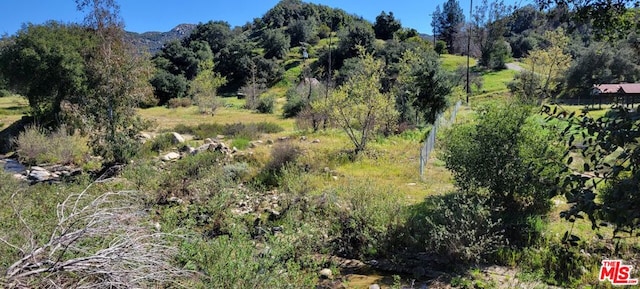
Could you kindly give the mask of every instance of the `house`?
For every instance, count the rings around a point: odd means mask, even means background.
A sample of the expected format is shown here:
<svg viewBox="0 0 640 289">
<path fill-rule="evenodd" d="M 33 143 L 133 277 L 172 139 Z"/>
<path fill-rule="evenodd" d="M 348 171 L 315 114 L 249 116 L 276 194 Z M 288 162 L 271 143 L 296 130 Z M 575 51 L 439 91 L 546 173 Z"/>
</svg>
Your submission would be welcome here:
<svg viewBox="0 0 640 289">
<path fill-rule="evenodd" d="M 594 85 L 593 95 L 598 95 L 600 99 L 600 103 L 602 103 L 602 98 L 604 97 L 612 99 L 616 103 L 624 105 L 633 107 L 634 104 L 637 103 L 640 97 L 640 83 L 623 83 L 619 84 L 606 84 Z"/>
</svg>

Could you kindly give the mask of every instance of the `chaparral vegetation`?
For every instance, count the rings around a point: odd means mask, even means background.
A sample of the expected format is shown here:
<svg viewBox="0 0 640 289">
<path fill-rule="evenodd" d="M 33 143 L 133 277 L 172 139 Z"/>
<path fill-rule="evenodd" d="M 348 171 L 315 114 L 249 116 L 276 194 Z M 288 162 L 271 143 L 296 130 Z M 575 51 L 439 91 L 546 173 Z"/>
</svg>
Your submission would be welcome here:
<svg viewBox="0 0 640 289">
<path fill-rule="evenodd" d="M 189 33 L 162 43 L 150 51 L 126 31 L 116 0 L 75 0 L 86 19 L 80 23 L 25 24 L 17 33 L 0 38 L 0 286 L 8 288 L 425 288 L 606 288 L 612 284 L 597 280 L 602 259 L 615 259 L 640 268 L 640 114 L 640 9 L 636 0 L 538 0 L 512 7 L 501 0 L 480 0 L 466 17 L 458 0 L 443 0 L 431 14 L 431 37 L 403 25 L 391 11 L 383 11 L 372 22 L 343 10 L 299 0 L 282 0 L 261 16 L 235 28 L 221 19 L 190 26 Z M 425 156 L 425 142 L 434 150 Z M 630 277 L 640 277 L 637 268 Z"/>
</svg>

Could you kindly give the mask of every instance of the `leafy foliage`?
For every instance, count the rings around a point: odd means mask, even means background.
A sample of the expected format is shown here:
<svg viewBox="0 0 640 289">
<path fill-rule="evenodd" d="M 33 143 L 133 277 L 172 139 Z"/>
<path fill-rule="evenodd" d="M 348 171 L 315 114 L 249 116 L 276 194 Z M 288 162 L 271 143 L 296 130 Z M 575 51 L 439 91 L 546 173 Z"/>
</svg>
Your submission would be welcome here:
<svg viewBox="0 0 640 289">
<path fill-rule="evenodd" d="M 511 104 L 504 106 L 491 106 L 480 110 L 477 125 L 462 125 L 454 128 L 447 136 L 444 143 L 445 150 L 443 156 L 447 167 L 452 171 L 456 185 L 465 191 L 476 191 L 482 188 L 487 190 L 491 206 L 503 220 L 506 236 L 512 243 L 521 244 L 534 240 L 537 236 L 530 236 L 526 225 L 528 217 L 546 214 L 550 208 L 550 200 L 554 195 L 557 182 L 563 174 L 560 166 L 561 151 L 552 145 L 555 136 L 552 131 L 544 128 L 531 114 L 531 108 Z"/>
<path fill-rule="evenodd" d="M 97 44 L 96 38 L 80 26 L 74 25 L 66 25 L 55 22 L 48 22 L 43 25 L 36 25 L 30 24 L 21 29 L 13 39 L 2 50 L 0 54 L 0 74 L 5 76 L 9 87 L 28 98 L 32 115 L 43 124 L 48 125 L 64 118 L 62 106 L 63 102 L 79 103 L 88 90 L 87 62 L 85 60 Z"/>
<path fill-rule="evenodd" d="M 359 67 L 348 80 L 333 93 L 326 102 L 317 100 L 312 106 L 321 111 L 328 111 L 331 119 L 344 129 L 355 147 L 354 153 L 357 154 L 365 149 L 368 141 L 376 132 L 384 129 L 391 130 L 395 124 L 397 113 L 393 106 L 393 99 L 388 95 L 381 93 L 381 86 L 380 82 L 382 62 L 375 60 L 371 54 L 363 53 L 359 58 Z"/>
<path fill-rule="evenodd" d="M 387 40 L 392 39 L 395 33 L 402 28 L 402 26 L 399 21 L 394 18 L 393 12 L 385 13 L 387 12 L 382 11 L 380 15 L 377 16 L 375 21 L 374 26 L 375 35 L 377 39 Z"/>
<path fill-rule="evenodd" d="M 465 20 L 465 17 L 458 1 L 456 0 L 448 0 L 443 5 L 441 11 L 439 6 L 437 6 L 433 14 L 432 26 L 434 27 L 434 34 L 440 39 L 446 41 L 448 51 L 453 52 L 455 38 Z"/>
</svg>

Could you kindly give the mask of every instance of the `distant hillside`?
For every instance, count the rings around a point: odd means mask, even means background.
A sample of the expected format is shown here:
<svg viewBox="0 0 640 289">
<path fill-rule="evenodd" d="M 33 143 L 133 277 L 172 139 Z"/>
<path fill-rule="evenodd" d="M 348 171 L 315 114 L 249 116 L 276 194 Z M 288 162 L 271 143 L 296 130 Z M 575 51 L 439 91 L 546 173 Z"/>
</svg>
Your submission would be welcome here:
<svg viewBox="0 0 640 289">
<path fill-rule="evenodd" d="M 197 25 L 193 24 L 180 24 L 168 32 L 145 32 L 143 33 L 127 32 L 126 36 L 128 40 L 132 42 L 136 47 L 143 48 L 147 50 L 152 54 L 154 54 L 161 49 L 164 43 L 174 40 L 180 40 L 190 35 L 191 32 L 195 29 Z"/>
</svg>

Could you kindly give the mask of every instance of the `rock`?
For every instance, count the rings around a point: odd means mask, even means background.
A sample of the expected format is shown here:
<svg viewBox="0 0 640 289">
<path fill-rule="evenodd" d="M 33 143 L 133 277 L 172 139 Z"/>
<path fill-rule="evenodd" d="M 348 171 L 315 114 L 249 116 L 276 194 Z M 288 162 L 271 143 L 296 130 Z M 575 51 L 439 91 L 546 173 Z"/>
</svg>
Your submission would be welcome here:
<svg viewBox="0 0 640 289">
<path fill-rule="evenodd" d="M 35 171 L 32 167 L 32 171 L 28 173 L 28 179 L 33 180 L 37 182 L 43 182 L 49 180 L 51 177 L 51 173 L 39 167 L 34 167 L 40 169 L 35 169 Z"/>
<path fill-rule="evenodd" d="M 225 139 L 225 136 L 223 135 L 218 135 L 217 134 L 216 139 L 220 140 Z"/>
<path fill-rule="evenodd" d="M 306 141 L 307 139 L 307 137 L 305 136 L 301 136 L 300 141 Z"/>
<path fill-rule="evenodd" d="M 414 183 L 407 183 L 407 186 L 415 186 L 418 184 Z"/>
<path fill-rule="evenodd" d="M 381 287 L 377 284 L 373 284 L 369 286 L 369 289 L 380 289 Z"/>
<path fill-rule="evenodd" d="M 255 141 L 256 144 L 263 144 L 263 141 L 259 140 Z"/>
<path fill-rule="evenodd" d="M 249 148 L 256 148 L 257 146 L 255 142 L 250 142 L 249 144 Z"/>
<path fill-rule="evenodd" d="M 329 167 L 324 167 L 323 170 L 325 173 L 330 173 L 331 171 Z"/>
<path fill-rule="evenodd" d="M 315 144 L 320 143 L 320 140 L 319 139 L 315 139 L 311 142 Z"/>
<path fill-rule="evenodd" d="M 173 203 L 182 204 L 185 202 L 181 199 L 177 197 L 173 196 L 166 200 Z"/>
<path fill-rule="evenodd" d="M 161 158 L 164 161 L 168 161 L 175 160 L 180 158 L 180 154 L 179 154 L 175 152 L 171 152 L 165 155 Z"/>
<path fill-rule="evenodd" d="M 206 138 L 204 141 L 205 144 L 212 144 L 215 142 L 210 138 Z"/>
<path fill-rule="evenodd" d="M 269 139 L 268 141 L 267 139 L 267 144 L 270 145 L 272 145 L 274 143 L 273 140 Z"/>
<path fill-rule="evenodd" d="M 27 177 L 25 175 L 21 174 L 13 174 L 13 177 L 18 180 L 25 181 L 23 180 L 27 180 Z"/>
<path fill-rule="evenodd" d="M 332 176 L 333 180 L 336 181 L 339 179 L 338 176 Z"/>
<path fill-rule="evenodd" d="M 174 144 L 183 143 L 185 142 L 184 136 L 183 138 L 179 133 L 173 132 L 171 133 L 173 138 L 172 141 Z"/>
<path fill-rule="evenodd" d="M 331 269 L 325 268 L 321 270 L 320 271 L 319 273 L 321 278 L 328 279 L 332 279 L 333 277 Z"/>
<path fill-rule="evenodd" d="M 280 137 L 279 136 L 278 141 L 285 141 L 289 140 L 289 137 Z"/>
<path fill-rule="evenodd" d="M 147 141 L 152 139 L 152 136 L 150 134 L 146 133 L 140 133 L 135 136 L 135 137 L 139 142 L 143 144 L 147 142 Z"/>
<path fill-rule="evenodd" d="M 235 147 L 234 146 L 231 150 L 231 154 L 232 153 L 234 154 L 238 152 L 238 149 Z"/>
</svg>

